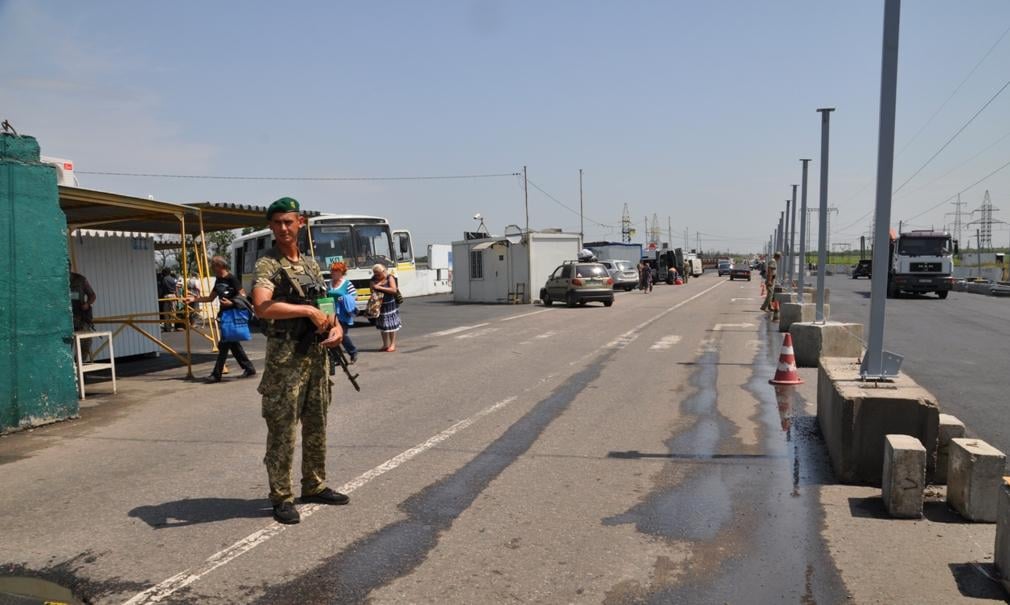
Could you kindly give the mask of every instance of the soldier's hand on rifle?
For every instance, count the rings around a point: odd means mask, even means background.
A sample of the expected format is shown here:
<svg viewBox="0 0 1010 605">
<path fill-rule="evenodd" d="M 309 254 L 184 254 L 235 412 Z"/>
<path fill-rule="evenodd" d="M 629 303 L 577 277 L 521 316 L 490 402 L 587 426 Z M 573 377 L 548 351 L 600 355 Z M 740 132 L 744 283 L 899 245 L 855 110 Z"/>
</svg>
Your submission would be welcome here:
<svg viewBox="0 0 1010 605">
<path fill-rule="evenodd" d="M 334 322 L 332 322 L 330 317 L 321 310 L 315 307 L 307 306 L 309 314 L 309 318 L 315 326 L 318 332 L 322 333 L 330 329 Z"/>
<path fill-rule="evenodd" d="M 337 346 L 342 342 L 343 336 L 343 331 L 339 323 L 335 322 L 329 331 L 327 338 L 320 343 L 325 347 L 330 348 Z"/>
</svg>

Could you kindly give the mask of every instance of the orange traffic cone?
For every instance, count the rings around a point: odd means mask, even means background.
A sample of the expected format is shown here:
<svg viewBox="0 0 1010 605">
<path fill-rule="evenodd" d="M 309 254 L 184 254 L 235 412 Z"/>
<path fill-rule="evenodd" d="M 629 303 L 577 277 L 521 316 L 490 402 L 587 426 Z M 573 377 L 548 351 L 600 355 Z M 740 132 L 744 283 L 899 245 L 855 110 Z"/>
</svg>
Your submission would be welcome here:
<svg viewBox="0 0 1010 605">
<path fill-rule="evenodd" d="M 804 381 L 799 377 L 795 360 L 791 335 L 790 333 L 785 333 L 782 345 L 778 366 L 774 378 L 769 381 L 770 384 L 777 385 L 791 385 L 802 384 Z"/>
</svg>

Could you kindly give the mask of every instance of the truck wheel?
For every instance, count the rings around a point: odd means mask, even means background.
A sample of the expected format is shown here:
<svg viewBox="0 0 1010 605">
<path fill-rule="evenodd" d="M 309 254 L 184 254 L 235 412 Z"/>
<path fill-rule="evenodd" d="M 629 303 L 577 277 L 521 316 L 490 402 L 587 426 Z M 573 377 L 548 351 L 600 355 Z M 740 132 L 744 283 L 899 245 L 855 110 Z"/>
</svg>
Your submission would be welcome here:
<svg viewBox="0 0 1010 605">
<path fill-rule="evenodd" d="M 578 302 L 574 292 L 569 292 L 566 296 L 566 305 L 571 308 L 576 306 L 577 302 Z"/>
<path fill-rule="evenodd" d="M 886 294 L 886 298 L 893 299 L 899 297 L 897 296 L 898 292 L 893 282 L 888 282 L 887 287 Z"/>
<path fill-rule="evenodd" d="M 604 306 L 607 307 L 611 307 L 613 304 L 613 300 L 611 299 L 612 300 L 607 300 L 603 301 Z"/>
<path fill-rule="evenodd" d="M 938 291 L 937 294 L 938 298 L 942 300 L 946 299 L 948 296 L 949 291 Z"/>
</svg>

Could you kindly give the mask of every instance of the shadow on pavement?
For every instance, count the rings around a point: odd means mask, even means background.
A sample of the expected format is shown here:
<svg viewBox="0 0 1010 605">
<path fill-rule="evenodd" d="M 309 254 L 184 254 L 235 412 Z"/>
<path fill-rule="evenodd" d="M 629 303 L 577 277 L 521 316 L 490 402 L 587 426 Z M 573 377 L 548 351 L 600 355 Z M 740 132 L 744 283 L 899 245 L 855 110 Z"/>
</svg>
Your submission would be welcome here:
<svg viewBox="0 0 1010 605">
<path fill-rule="evenodd" d="M 179 500 L 156 505 L 136 507 L 129 512 L 129 517 L 137 517 L 156 529 L 188 526 L 240 518 L 256 518 L 269 517 L 271 513 L 269 502 L 265 499 L 257 499 L 247 500 L 231 498 L 196 498 Z"/>
<path fill-rule="evenodd" d="M 960 593 L 966 597 L 1007 602 L 1007 598 L 997 578 L 998 573 L 993 563 L 982 563 L 968 562 L 966 563 L 952 563 L 948 565 L 955 580 Z"/>
</svg>

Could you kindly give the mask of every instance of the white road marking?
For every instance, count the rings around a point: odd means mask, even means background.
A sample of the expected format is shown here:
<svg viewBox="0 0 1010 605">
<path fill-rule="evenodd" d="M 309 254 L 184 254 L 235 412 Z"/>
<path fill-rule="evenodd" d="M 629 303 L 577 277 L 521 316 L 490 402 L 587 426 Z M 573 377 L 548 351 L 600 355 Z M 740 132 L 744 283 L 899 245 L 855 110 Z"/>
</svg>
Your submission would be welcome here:
<svg viewBox="0 0 1010 605">
<path fill-rule="evenodd" d="M 749 297 L 740 297 L 738 298 L 731 298 L 731 302 L 734 303 L 740 301 L 751 301 L 755 300 L 755 298 Z"/>
<path fill-rule="evenodd" d="M 557 334 L 557 332 L 553 331 L 549 331 L 535 336 L 534 338 L 537 339 L 546 339 L 551 337 Z"/>
<path fill-rule="evenodd" d="M 718 323 L 713 326 L 713 331 L 722 331 L 728 328 L 745 328 L 754 327 L 754 324 L 750 323 Z"/>
<path fill-rule="evenodd" d="M 468 333 L 455 336 L 455 339 L 465 339 L 479 337 L 495 332 L 499 330 L 499 328 L 485 328 L 485 329 L 473 331 Z"/>
<path fill-rule="evenodd" d="M 550 309 L 544 309 L 535 311 L 514 316 L 503 318 L 498 321 L 502 322 L 530 316 L 545 312 L 546 312 Z"/>
<path fill-rule="evenodd" d="M 649 349 L 651 351 L 664 351 L 669 349 L 681 341 L 681 336 L 677 335 L 670 335 L 663 338 L 651 345 Z"/>
<path fill-rule="evenodd" d="M 489 325 L 489 323 L 482 323 L 477 325 L 467 326 L 459 326 L 455 328 L 449 329 L 443 331 L 431 333 L 430 336 L 446 336 L 469 330 Z"/>
<path fill-rule="evenodd" d="M 715 339 L 711 338 L 705 338 L 699 341 L 698 348 L 698 353 L 699 355 L 711 352 L 715 352 L 717 348 Z"/>
<path fill-rule="evenodd" d="M 182 572 L 136 595 L 123 605 L 138 605 L 159 602 L 176 592 L 284 531 L 288 526 L 274 522 L 263 529 L 253 533 L 223 550 L 207 558 L 200 567 Z M 510 396 L 449 427 L 425 441 L 405 451 L 360 475 L 336 490 L 348 494 L 358 489 L 374 479 L 394 469 L 468 427 L 481 418 L 500 410 L 516 400 L 517 396 Z M 311 504 L 299 506 L 299 510 L 303 520 L 327 505 Z"/>
</svg>

